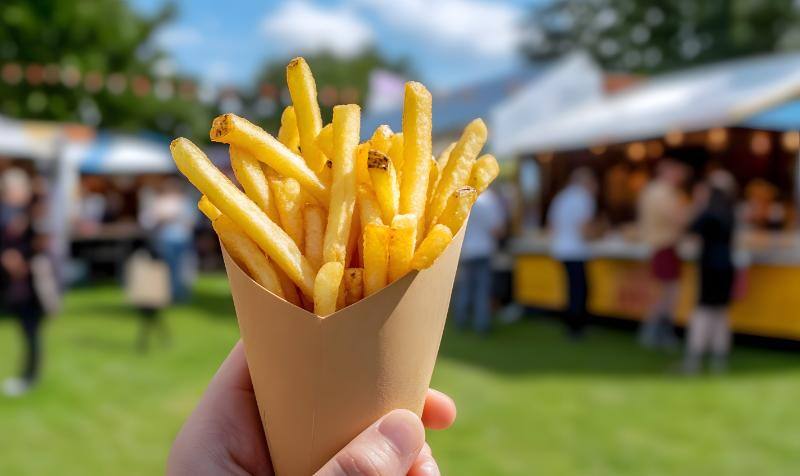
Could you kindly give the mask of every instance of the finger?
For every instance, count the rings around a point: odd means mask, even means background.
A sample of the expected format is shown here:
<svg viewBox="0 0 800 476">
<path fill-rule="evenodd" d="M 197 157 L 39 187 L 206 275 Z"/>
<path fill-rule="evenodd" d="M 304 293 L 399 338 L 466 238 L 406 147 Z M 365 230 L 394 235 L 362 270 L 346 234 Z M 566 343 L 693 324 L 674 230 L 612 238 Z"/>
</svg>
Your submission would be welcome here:
<svg viewBox="0 0 800 476">
<path fill-rule="evenodd" d="M 440 476 L 440 471 L 432 453 L 430 446 L 426 443 L 423 447 L 413 465 L 408 473 L 408 476 Z"/>
<path fill-rule="evenodd" d="M 369 476 L 392 475 L 406 475 L 424 444 L 424 429 L 419 418 L 413 413 L 407 410 L 394 410 L 379 420 L 354 439 L 318 472 L 316 476 L 339 476 L 358 475 Z"/>
<path fill-rule="evenodd" d="M 429 388 L 426 398 L 423 411 L 422 420 L 426 428 L 437 430 L 442 430 L 450 427 L 456 419 L 457 411 L 455 403 L 450 397 L 443 393 Z"/>
</svg>

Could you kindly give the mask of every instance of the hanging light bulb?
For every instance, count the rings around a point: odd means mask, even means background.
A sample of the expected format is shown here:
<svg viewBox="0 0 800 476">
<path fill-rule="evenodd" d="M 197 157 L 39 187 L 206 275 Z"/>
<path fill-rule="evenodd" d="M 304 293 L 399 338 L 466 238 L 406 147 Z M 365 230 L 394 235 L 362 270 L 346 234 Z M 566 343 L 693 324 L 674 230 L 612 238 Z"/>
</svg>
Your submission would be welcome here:
<svg viewBox="0 0 800 476">
<path fill-rule="evenodd" d="M 676 147 L 682 145 L 684 141 L 684 133 L 679 130 L 673 130 L 668 132 L 665 136 L 665 141 L 669 146 Z"/>
<path fill-rule="evenodd" d="M 722 128 L 713 128 L 708 131 L 707 140 L 707 149 L 714 151 L 719 151 L 723 149 L 727 146 L 728 140 L 728 133 L 726 129 Z"/>
<path fill-rule="evenodd" d="M 771 140 L 769 134 L 763 131 L 757 131 L 752 134 L 750 145 L 750 149 L 753 154 L 758 155 L 765 155 L 769 154 L 772 148 Z"/>
<path fill-rule="evenodd" d="M 800 150 L 800 132 L 796 131 L 788 131 L 783 133 L 781 140 L 782 146 L 785 151 L 790 152 L 795 152 Z"/>
<path fill-rule="evenodd" d="M 640 142 L 635 142 L 628 145 L 626 149 L 626 153 L 629 159 L 634 162 L 638 162 L 643 160 L 646 158 L 647 152 L 646 148 L 644 144 Z"/>
</svg>

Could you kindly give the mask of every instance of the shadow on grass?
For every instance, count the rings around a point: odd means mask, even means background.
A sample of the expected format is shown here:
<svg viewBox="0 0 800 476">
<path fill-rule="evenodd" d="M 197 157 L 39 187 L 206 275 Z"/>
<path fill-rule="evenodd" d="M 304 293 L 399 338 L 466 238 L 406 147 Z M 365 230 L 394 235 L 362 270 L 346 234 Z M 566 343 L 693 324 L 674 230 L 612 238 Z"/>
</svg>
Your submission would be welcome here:
<svg viewBox="0 0 800 476">
<path fill-rule="evenodd" d="M 678 372 L 681 355 L 680 351 L 670 352 L 649 351 L 641 348 L 635 343 L 636 333 L 627 330 L 593 326 L 588 328 L 586 336 L 582 340 L 574 341 L 566 337 L 560 324 L 549 317 L 531 316 L 513 324 L 498 326 L 490 336 L 484 338 L 467 331 L 463 331 L 452 325 L 447 326 L 440 350 L 440 357 L 454 360 L 504 374 L 577 375 L 603 375 L 676 379 L 686 378 Z M 734 377 L 742 374 L 765 373 L 800 370 L 800 359 L 796 352 L 744 347 L 734 349 L 728 376 Z"/>
</svg>

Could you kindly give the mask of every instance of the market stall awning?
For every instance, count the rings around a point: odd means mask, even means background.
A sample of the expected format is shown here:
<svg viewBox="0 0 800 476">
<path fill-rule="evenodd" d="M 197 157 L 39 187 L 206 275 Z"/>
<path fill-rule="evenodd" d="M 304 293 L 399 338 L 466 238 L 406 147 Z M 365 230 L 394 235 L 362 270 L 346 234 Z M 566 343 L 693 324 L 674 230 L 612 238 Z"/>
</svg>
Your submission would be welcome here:
<svg viewBox="0 0 800 476">
<path fill-rule="evenodd" d="M 800 54 L 778 54 L 714 64 L 662 76 L 616 94 L 591 100 L 544 119 L 528 121 L 525 127 L 507 141 L 505 152 L 516 153 L 528 153 L 586 148 L 594 145 L 624 142 L 661 136 L 672 130 L 693 131 L 719 126 L 738 125 L 761 112 L 792 99 L 800 93 Z"/>
<path fill-rule="evenodd" d="M 800 130 L 800 100 L 788 102 L 762 112 L 746 120 L 743 125 L 750 128 L 780 131 Z"/>
<path fill-rule="evenodd" d="M 168 141 L 135 136 L 104 133 L 99 133 L 93 141 L 82 143 L 71 143 L 66 146 L 64 153 L 64 157 L 71 162 L 77 164 L 81 173 L 92 174 L 133 174 L 156 173 L 171 173 L 175 171 L 175 166 L 170 154 Z"/>
<path fill-rule="evenodd" d="M 40 161 L 53 159 L 60 139 L 62 139 L 62 124 L 37 121 L 23 121 L 0 116 L 0 156 Z"/>
</svg>

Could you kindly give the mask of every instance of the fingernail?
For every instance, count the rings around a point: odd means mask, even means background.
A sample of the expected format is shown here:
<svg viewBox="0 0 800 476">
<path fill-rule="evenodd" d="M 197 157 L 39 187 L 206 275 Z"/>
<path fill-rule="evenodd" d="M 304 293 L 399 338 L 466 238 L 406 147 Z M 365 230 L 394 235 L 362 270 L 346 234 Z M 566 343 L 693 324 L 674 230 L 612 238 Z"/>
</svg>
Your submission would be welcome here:
<svg viewBox="0 0 800 476">
<path fill-rule="evenodd" d="M 440 476 L 440 472 L 438 467 L 435 461 L 428 461 L 419 467 L 419 473 L 429 476 Z"/>
<path fill-rule="evenodd" d="M 378 429 L 393 445 L 401 455 L 407 455 L 419 450 L 423 443 L 424 439 L 424 433 L 419 418 L 414 414 L 407 410 L 395 410 L 387 415 L 380 423 Z"/>
</svg>

